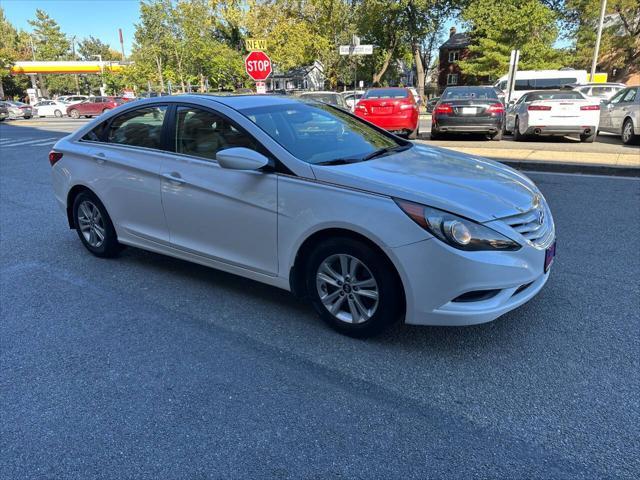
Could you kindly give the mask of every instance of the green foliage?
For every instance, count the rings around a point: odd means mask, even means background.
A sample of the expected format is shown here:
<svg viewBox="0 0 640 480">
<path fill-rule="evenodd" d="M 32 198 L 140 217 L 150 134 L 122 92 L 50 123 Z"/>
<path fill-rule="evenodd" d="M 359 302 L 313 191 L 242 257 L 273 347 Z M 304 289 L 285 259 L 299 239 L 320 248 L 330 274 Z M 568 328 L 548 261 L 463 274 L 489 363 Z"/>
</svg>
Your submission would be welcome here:
<svg viewBox="0 0 640 480">
<path fill-rule="evenodd" d="M 557 14 L 538 0 L 496 0 L 492 3 L 481 0 L 471 0 L 462 13 L 462 17 L 472 38 L 472 44 L 469 49 L 471 54 L 468 59 L 460 61 L 460 67 L 467 74 L 473 77 L 496 77 L 505 74 L 508 70 L 510 51 L 514 49 L 520 49 L 519 70 L 544 69 L 555 69 L 563 66 L 560 52 L 553 47 L 558 35 Z"/>
</svg>

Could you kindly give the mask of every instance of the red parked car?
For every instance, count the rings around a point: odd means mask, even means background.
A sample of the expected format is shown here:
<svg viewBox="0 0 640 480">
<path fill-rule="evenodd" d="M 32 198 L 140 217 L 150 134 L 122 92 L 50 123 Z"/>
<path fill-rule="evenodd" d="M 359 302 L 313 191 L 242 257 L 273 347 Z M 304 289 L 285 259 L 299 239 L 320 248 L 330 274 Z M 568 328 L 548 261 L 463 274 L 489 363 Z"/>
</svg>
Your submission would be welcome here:
<svg viewBox="0 0 640 480">
<path fill-rule="evenodd" d="M 126 101 L 121 97 L 104 96 L 106 97 L 92 97 L 79 103 L 71 105 L 67 108 L 67 115 L 73 118 L 79 118 L 82 116 L 88 118 L 99 115 L 124 103 Z"/>
<path fill-rule="evenodd" d="M 373 88 L 366 91 L 355 107 L 355 115 L 391 132 L 407 135 L 411 139 L 417 138 L 419 131 L 419 108 L 413 95 L 408 88 L 393 87 L 389 88 Z"/>
</svg>

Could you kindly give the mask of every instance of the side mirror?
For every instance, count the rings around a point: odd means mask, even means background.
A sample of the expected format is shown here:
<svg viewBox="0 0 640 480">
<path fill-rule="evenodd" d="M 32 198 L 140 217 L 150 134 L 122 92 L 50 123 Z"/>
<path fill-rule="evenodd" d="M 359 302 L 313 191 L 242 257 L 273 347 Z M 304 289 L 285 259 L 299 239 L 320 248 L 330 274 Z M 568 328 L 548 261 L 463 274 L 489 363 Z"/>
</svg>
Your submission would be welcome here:
<svg viewBox="0 0 640 480">
<path fill-rule="evenodd" d="M 260 153 L 250 149 L 242 147 L 234 147 L 219 151 L 216 155 L 216 159 L 222 168 L 237 170 L 257 170 L 269 164 L 269 159 Z"/>
</svg>

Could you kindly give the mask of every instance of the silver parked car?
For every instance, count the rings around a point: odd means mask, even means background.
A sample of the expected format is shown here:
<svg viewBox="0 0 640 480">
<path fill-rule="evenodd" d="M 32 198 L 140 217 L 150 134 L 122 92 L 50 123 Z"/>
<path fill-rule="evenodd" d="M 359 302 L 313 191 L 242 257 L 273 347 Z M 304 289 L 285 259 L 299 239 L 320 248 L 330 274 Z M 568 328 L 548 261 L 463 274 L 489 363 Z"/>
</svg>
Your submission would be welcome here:
<svg viewBox="0 0 640 480">
<path fill-rule="evenodd" d="M 640 142 L 640 87 L 627 87 L 614 95 L 609 101 L 603 101 L 600 110 L 600 118 L 599 131 L 619 134 L 624 144 L 636 144 Z"/>
<path fill-rule="evenodd" d="M 573 89 L 580 92 L 586 96 L 595 98 L 608 100 L 614 95 L 625 88 L 626 85 L 619 83 L 613 83 L 609 82 L 607 83 L 591 83 L 576 85 Z"/>
</svg>

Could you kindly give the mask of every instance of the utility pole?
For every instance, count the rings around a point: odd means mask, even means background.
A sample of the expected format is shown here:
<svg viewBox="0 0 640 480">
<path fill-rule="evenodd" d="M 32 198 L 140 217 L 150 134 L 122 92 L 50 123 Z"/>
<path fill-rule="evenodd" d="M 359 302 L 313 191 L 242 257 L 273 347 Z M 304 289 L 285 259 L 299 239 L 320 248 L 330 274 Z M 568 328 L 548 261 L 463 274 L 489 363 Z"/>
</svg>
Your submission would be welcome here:
<svg viewBox="0 0 640 480">
<path fill-rule="evenodd" d="M 601 0 L 601 7 L 598 26 L 596 42 L 595 46 L 591 69 L 591 74 L 590 81 L 593 82 L 595 81 L 595 75 L 600 45 L 604 19 L 607 4 L 607 0 Z"/>
<path fill-rule="evenodd" d="M 75 46 L 75 42 L 76 36 L 74 35 L 71 40 L 72 48 L 73 60 L 75 61 L 77 60 Z M 78 73 L 74 74 L 75 79 L 76 93 L 78 95 L 80 94 Z"/>
<path fill-rule="evenodd" d="M 125 60 L 125 55 L 124 46 L 122 29 L 120 28 L 118 29 L 119 33 L 119 39 L 121 47 L 122 59 L 123 63 Z"/>
</svg>

